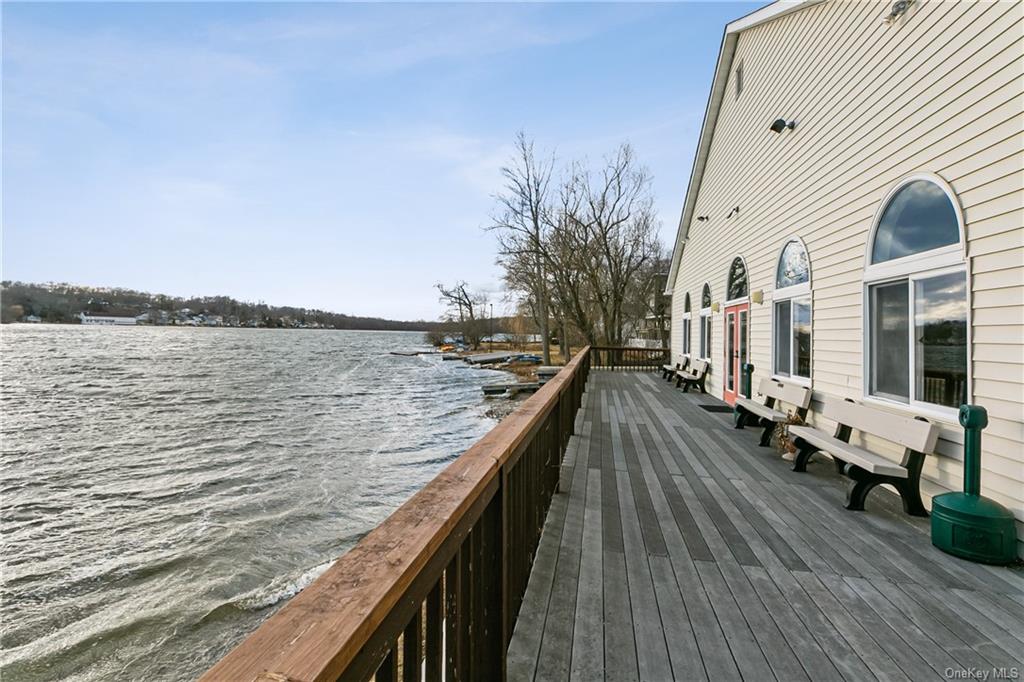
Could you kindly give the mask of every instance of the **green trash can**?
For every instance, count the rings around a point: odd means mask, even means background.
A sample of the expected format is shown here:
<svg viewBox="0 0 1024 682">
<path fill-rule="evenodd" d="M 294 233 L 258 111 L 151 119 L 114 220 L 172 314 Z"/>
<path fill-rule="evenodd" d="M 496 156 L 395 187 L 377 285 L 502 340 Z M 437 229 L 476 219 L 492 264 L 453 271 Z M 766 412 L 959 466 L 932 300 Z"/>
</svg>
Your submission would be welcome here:
<svg viewBox="0 0 1024 682">
<path fill-rule="evenodd" d="M 1016 535 L 1014 517 L 1006 507 L 980 495 L 981 457 L 981 431 L 988 425 L 987 412 L 982 406 L 961 405 L 958 419 L 965 430 L 964 461 L 964 491 L 947 493 L 934 497 L 931 515 L 931 535 L 933 544 L 947 553 L 981 563 L 1004 565 L 1016 561 Z"/>
</svg>

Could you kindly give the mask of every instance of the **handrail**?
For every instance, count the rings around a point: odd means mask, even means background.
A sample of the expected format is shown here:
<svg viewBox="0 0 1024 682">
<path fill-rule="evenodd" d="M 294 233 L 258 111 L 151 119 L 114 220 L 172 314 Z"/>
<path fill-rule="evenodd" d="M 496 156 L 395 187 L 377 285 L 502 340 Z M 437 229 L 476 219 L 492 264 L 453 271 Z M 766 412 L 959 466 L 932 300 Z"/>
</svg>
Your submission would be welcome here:
<svg viewBox="0 0 1024 682">
<path fill-rule="evenodd" d="M 591 358 L 589 347 L 580 351 L 557 375 L 432 480 L 338 560 L 325 573 L 283 607 L 203 675 L 202 680 L 260 681 L 379 680 L 441 680 L 450 680 L 505 679 L 505 654 L 526 585 L 550 500 L 557 486 L 559 469 L 583 395 Z"/>
<path fill-rule="evenodd" d="M 619 370 L 642 369 L 657 369 L 670 362 L 670 348 L 653 348 L 628 346 L 590 346 L 591 368 Z"/>
</svg>

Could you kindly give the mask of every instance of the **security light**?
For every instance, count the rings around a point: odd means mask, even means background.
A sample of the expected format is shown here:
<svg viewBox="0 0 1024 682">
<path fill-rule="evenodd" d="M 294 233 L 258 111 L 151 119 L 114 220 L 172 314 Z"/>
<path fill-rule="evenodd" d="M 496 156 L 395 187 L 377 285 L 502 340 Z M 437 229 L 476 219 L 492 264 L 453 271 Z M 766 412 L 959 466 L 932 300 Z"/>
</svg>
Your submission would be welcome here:
<svg viewBox="0 0 1024 682">
<path fill-rule="evenodd" d="M 700 222 L 704 222 L 708 220 L 709 220 L 709 216 L 703 215 L 705 216 L 699 216 L 695 219 Z"/>
<path fill-rule="evenodd" d="M 791 130 L 795 128 L 796 120 L 787 122 L 785 119 L 779 118 L 770 125 L 770 130 L 775 133 L 781 133 L 784 129 L 788 128 Z"/>
</svg>

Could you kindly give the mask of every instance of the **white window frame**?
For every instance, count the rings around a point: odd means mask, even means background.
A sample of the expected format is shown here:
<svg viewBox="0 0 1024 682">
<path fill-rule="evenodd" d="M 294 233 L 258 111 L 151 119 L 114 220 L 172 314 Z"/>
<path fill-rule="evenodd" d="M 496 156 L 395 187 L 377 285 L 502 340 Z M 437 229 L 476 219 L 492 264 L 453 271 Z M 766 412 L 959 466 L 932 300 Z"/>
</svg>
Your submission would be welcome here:
<svg viewBox="0 0 1024 682">
<path fill-rule="evenodd" d="M 698 358 L 710 362 L 711 340 L 713 335 L 712 328 L 712 308 L 706 308 L 700 310 L 700 342 L 698 352 Z"/>
<path fill-rule="evenodd" d="M 972 280 L 969 261 L 966 257 L 966 239 L 962 208 L 952 187 L 941 177 L 932 173 L 916 173 L 900 180 L 892 187 L 876 210 L 866 247 L 863 281 L 862 306 L 864 375 L 862 382 L 862 394 L 865 402 L 891 407 L 913 414 L 956 423 L 958 419 L 958 409 L 917 400 L 916 353 L 916 313 L 915 308 L 916 282 L 938 276 L 959 272 L 964 272 L 966 286 L 967 344 L 967 358 L 966 377 L 968 402 L 973 398 L 973 363 Z M 908 184 L 920 180 L 931 182 L 943 190 L 954 208 L 959 230 L 959 243 L 875 264 L 870 263 L 874 242 L 881 218 L 895 194 Z M 871 312 L 870 293 L 873 286 L 905 280 L 908 288 L 908 326 L 909 334 L 908 373 L 908 401 L 870 393 L 874 369 L 871 348 Z"/>
<path fill-rule="evenodd" d="M 691 353 L 691 338 L 692 315 L 689 311 L 682 314 L 683 345 L 682 354 L 685 357 L 689 357 Z"/>
<path fill-rule="evenodd" d="M 712 307 L 714 304 L 712 299 L 709 306 L 700 308 L 699 313 L 701 322 L 699 328 L 700 337 L 698 347 L 698 358 L 710 362 L 711 340 L 713 336 L 712 327 Z M 701 288 L 700 301 L 703 306 L 703 297 L 704 287 L 708 288 L 710 298 L 710 290 L 709 283 L 705 282 Z"/>
<path fill-rule="evenodd" d="M 778 267 L 786 249 L 791 242 L 797 242 L 803 249 L 808 261 L 808 281 L 803 283 L 775 289 L 772 294 L 771 313 L 772 326 L 771 333 L 771 375 L 773 379 L 789 382 L 808 387 L 812 386 L 812 379 L 814 371 L 814 335 L 813 331 L 814 309 L 812 293 L 812 276 L 809 252 L 804 241 L 798 235 L 791 235 L 785 239 L 775 261 L 774 282 L 778 282 Z M 793 317 L 793 309 L 792 302 L 807 301 L 811 309 L 811 376 L 805 377 L 797 375 L 793 369 L 796 365 L 796 352 L 791 343 L 790 364 L 791 372 L 787 375 L 778 374 L 776 364 L 776 303 L 791 300 L 790 317 L 790 333 L 792 337 Z"/>
</svg>

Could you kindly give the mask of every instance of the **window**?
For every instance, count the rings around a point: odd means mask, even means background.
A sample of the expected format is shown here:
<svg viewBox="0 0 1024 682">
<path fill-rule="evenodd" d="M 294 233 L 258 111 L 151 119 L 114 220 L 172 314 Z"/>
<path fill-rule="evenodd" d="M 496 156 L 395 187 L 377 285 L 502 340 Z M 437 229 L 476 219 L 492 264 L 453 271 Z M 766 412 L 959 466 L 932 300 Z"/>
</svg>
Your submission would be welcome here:
<svg viewBox="0 0 1024 682">
<path fill-rule="evenodd" d="M 727 299 L 729 301 L 740 299 L 748 296 L 749 290 L 746 266 L 742 258 L 736 257 L 732 262 L 730 267 L 728 276 Z"/>
<path fill-rule="evenodd" d="M 802 242 L 796 238 L 791 238 L 784 246 L 780 254 L 776 270 L 775 290 L 773 296 L 773 373 L 778 376 L 788 377 L 809 382 L 811 377 L 811 303 L 809 258 Z"/>
<path fill-rule="evenodd" d="M 684 310 L 682 321 L 683 340 L 682 343 L 682 351 L 684 355 L 689 355 L 691 346 L 691 303 L 689 293 L 685 293 Z"/>
<path fill-rule="evenodd" d="M 962 220 L 951 189 L 941 179 L 917 175 L 899 184 L 884 202 L 869 245 L 870 263 L 865 271 L 868 372 L 867 394 L 883 399 L 955 409 L 968 400 L 968 296 L 966 268 L 961 247 Z"/>
<path fill-rule="evenodd" d="M 741 60 L 735 70 L 735 97 L 738 99 L 742 92 L 744 83 L 744 66 Z"/>
<path fill-rule="evenodd" d="M 702 290 L 701 303 L 702 307 L 700 311 L 700 336 L 699 357 L 702 359 L 709 359 L 711 355 L 711 336 L 712 332 L 711 319 L 711 294 L 709 285 L 705 283 Z"/>
</svg>

